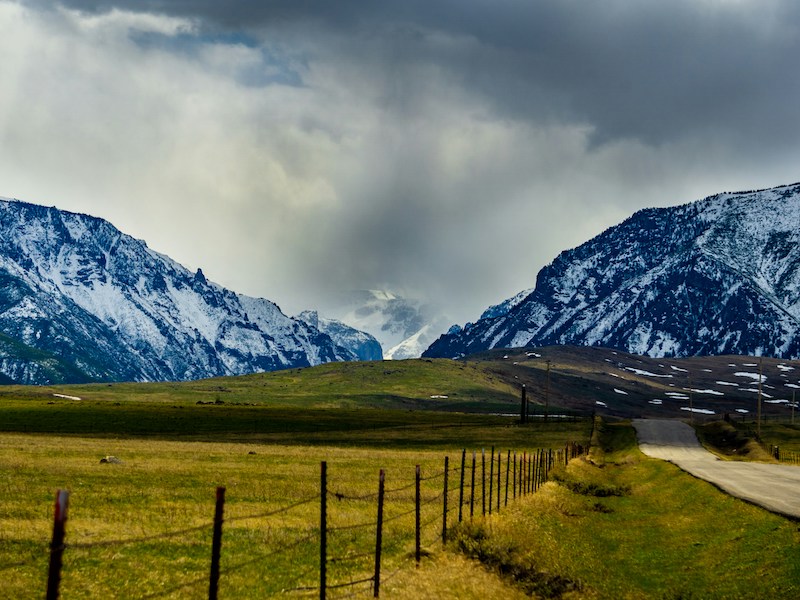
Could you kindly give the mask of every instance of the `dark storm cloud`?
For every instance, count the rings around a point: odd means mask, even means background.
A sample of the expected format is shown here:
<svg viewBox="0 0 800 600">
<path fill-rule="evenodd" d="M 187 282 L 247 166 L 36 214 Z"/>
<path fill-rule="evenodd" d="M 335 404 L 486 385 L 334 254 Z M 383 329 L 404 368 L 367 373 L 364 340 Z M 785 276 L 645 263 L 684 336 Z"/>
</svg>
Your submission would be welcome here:
<svg viewBox="0 0 800 600">
<path fill-rule="evenodd" d="M 791 144 L 800 126 L 795 116 L 800 94 L 800 79 L 792 76 L 800 49 L 800 7 L 794 2 L 764 2 L 693 0 L 674 2 L 623 1 L 595 2 L 564 2 L 560 0 L 471 2 L 462 0 L 426 1 L 238 1 L 142 0 L 97 1 L 69 0 L 64 5 L 84 11 L 101 12 L 114 8 L 161 13 L 196 19 L 212 30 L 220 29 L 339 35 L 344 39 L 325 51 L 360 53 L 364 38 L 371 40 L 367 50 L 376 52 L 375 37 L 380 37 L 387 69 L 421 61 L 437 64 L 462 85 L 490 100 L 499 112 L 513 118 L 578 122 L 594 128 L 593 139 L 597 144 L 620 138 L 634 138 L 649 144 L 662 144 L 685 136 L 718 135 L 732 143 L 746 139 L 759 146 Z M 439 48 L 427 42 L 433 31 L 465 39 L 459 51 Z"/>
</svg>

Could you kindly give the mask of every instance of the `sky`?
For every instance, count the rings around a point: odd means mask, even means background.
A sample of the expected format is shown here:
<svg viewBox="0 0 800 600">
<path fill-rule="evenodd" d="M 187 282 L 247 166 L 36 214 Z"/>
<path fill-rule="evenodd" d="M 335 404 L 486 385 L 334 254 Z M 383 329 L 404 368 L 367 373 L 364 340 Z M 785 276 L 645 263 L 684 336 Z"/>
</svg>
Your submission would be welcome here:
<svg viewBox="0 0 800 600">
<path fill-rule="evenodd" d="M 534 285 L 538 271 L 562 251 L 577 246 L 643 208 L 681 204 L 725 191 L 758 189 L 800 181 L 800 4 L 794 0 L 336 0 L 116 0 L 0 1 L 0 195 L 100 217 L 193 270 L 201 266 L 207 278 L 240 293 L 275 300 L 287 314 L 327 307 L 342 290 L 385 288 L 439 305 L 453 322 L 474 321 L 485 308 Z"/>
</svg>

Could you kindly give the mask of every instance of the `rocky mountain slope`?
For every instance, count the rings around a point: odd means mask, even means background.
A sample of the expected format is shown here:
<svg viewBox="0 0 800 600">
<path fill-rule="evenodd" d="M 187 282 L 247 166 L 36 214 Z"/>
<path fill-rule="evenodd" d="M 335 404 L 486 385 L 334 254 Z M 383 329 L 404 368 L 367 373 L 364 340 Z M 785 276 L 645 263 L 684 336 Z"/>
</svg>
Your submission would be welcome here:
<svg viewBox="0 0 800 600">
<path fill-rule="evenodd" d="M 490 309 L 479 321 L 441 336 L 424 354 L 429 357 L 456 357 L 488 349 L 562 344 L 616 348 L 636 354 L 657 357 L 737 354 L 800 358 L 800 183 L 759 191 L 721 194 L 678 207 L 643 210 L 575 249 L 563 252 L 538 274 L 535 289 Z"/>
<path fill-rule="evenodd" d="M 303 321 L 327 335 L 338 345 L 351 351 L 356 354 L 359 360 L 366 361 L 380 360 L 383 358 L 381 345 L 373 336 L 365 332 L 352 328 L 338 320 L 321 317 L 317 311 L 308 310 L 300 313 L 296 318 Z"/>
<path fill-rule="evenodd" d="M 0 370 L 7 380 L 34 385 L 51 382 L 181 380 L 264 371 L 358 358 L 357 354 L 335 343 L 330 336 L 303 321 L 288 317 L 271 301 L 240 295 L 206 280 L 201 270 L 193 273 L 101 219 L 21 202 L 0 200 Z"/>
</svg>

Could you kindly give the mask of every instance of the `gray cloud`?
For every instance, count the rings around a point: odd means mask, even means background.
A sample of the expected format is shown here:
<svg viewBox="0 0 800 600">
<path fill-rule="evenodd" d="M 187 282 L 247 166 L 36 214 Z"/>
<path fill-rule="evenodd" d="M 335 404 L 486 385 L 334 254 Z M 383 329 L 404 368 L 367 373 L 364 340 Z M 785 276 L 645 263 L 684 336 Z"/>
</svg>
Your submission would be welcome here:
<svg viewBox="0 0 800 600">
<path fill-rule="evenodd" d="M 291 310 L 322 306 L 335 289 L 387 285 L 425 295 L 447 306 L 455 320 L 474 319 L 486 306 L 533 284 L 536 271 L 563 249 L 574 246 L 644 206 L 680 203 L 728 189 L 762 187 L 797 180 L 800 83 L 794 76 L 799 8 L 789 0 L 570 3 L 556 0 L 300 2 L 68 0 L 60 4 L 1 2 L 0 79 L 11 84 L 0 105 L 0 192 L 105 217 L 189 266 L 202 266 L 209 277 L 239 291 L 269 297 Z"/>
</svg>

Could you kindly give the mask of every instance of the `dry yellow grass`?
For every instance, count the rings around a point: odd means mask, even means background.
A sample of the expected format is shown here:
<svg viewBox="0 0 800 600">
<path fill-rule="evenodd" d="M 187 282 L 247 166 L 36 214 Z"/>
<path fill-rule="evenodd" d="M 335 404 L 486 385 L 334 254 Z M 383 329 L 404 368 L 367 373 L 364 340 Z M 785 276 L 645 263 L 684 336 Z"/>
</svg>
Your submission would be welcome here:
<svg viewBox="0 0 800 600">
<path fill-rule="evenodd" d="M 40 598 L 44 593 L 55 490 L 62 488 L 71 491 L 62 591 L 65 598 L 155 597 L 180 598 L 201 596 L 207 586 L 215 486 L 225 486 L 226 497 L 220 594 L 234 598 L 268 597 L 296 587 L 315 587 L 318 581 L 320 461 L 327 461 L 329 500 L 329 583 L 339 583 L 372 575 L 378 470 L 386 471 L 386 492 L 383 569 L 390 574 L 401 568 L 386 585 L 385 594 L 400 597 L 426 597 L 428 588 L 435 597 L 508 597 L 507 585 L 478 567 L 478 580 L 464 574 L 475 566 L 443 552 L 440 540 L 442 476 L 445 451 L 394 450 L 135 440 L 0 434 L 0 570 L 0 598 Z M 411 553 L 413 545 L 414 474 L 417 463 L 422 467 L 423 483 L 423 543 L 432 556 L 417 571 Z M 100 464 L 100 459 L 110 454 L 119 458 L 122 464 Z M 455 503 L 456 473 L 450 472 L 451 503 Z M 280 514 L 268 514 L 303 500 L 310 501 Z M 461 451 L 450 451 L 451 465 L 454 470 Z M 481 595 L 480 590 L 496 589 L 496 596 Z M 194 528 L 201 529 L 174 536 L 168 534 Z M 368 593 L 369 583 L 353 589 Z M 445 589 L 455 590 L 451 596 L 443 595 Z"/>
</svg>

